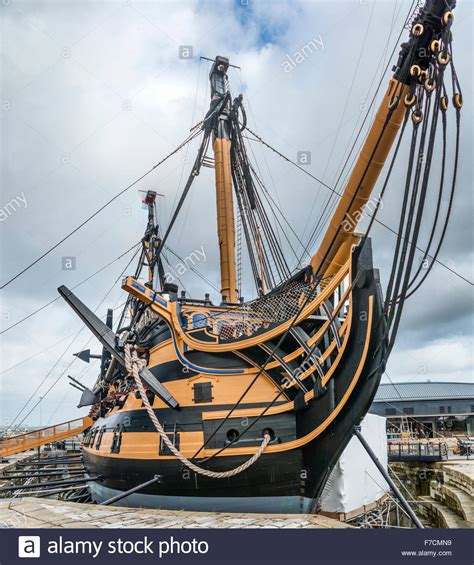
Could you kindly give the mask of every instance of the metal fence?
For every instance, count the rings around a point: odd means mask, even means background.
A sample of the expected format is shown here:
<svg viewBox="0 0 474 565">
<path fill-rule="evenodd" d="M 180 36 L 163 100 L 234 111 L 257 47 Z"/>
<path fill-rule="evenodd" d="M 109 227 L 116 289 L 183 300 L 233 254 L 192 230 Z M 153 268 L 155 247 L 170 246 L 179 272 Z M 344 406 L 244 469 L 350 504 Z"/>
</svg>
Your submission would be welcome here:
<svg viewBox="0 0 474 565">
<path fill-rule="evenodd" d="M 440 461 L 448 459 L 448 453 L 447 444 L 444 442 L 433 443 L 413 442 L 408 442 L 406 443 L 389 443 L 388 448 L 388 458 L 389 462 L 402 461 Z"/>
</svg>

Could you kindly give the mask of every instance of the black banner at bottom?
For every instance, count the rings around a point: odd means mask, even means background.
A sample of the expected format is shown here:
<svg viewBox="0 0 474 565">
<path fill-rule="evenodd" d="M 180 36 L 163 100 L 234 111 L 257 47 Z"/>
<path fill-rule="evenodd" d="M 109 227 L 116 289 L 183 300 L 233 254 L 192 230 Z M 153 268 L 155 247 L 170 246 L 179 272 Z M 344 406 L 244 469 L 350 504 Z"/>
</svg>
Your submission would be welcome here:
<svg viewBox="0 0 474 565">
<path fill-rule="evenodd" d="M 387 530 L 247 529 L 243 530 L 235 529 L 216 530 L 200 529 L 163 530 L 135 529 L 5 529 L 0 531 L 0 565 L 24 564 L 26 559 L 34 559 L 32 563 L 59 564 L 94 563 L 119 565 L 158 564 L 258 564 L 262 563 L 283 564 L 349 564 L 354 565 L 379 564 L 390 565 L 422 563 L 462 565 L 473 565 L 473 530 L 444 530 L 436 529 L 414 530 Z"/>
</svg>

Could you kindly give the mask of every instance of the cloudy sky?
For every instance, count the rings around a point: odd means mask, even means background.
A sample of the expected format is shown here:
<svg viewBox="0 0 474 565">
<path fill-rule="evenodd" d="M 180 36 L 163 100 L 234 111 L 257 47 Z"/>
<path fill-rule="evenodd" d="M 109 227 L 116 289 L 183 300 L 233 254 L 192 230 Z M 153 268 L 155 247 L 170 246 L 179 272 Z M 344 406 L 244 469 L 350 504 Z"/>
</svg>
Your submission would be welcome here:
<svg viewBox="0 0 474 565">
<path fill-rule="evenodd" d="M 178 145 L 208 109 L 208 63 L 199 59 L 223 54 L 242 69 L 230 71 L 232 94 L 244 93 L 250 128 L 294 160 L 298 151 L 311 151 L 309 171 L 332 186 L 363 118 L 412 2 L 407 0 L 296 1 L 148 1 L 4 0 L 0 6 L 2 17 L 1 132 L 1 284 L 8 280 Z M 165 228 L 197 147 L 195 142 L 111 204 L 82 229 L 2 291 L 0 307 L 3 331 L 57 297 L 58 285 L 75 286 L 106 264 L 113 263 L 76 289 L 80 298 L 103 316 L 108 306 L 118 310 L 126 297 L 115 282 L 132 255 L 113 261 L 140 239 L 146 219 L 138 191 L 152 189 L 160 192 L 160 220 Z M 23 421 L 32 425 L 58 422 L 84 414 L 75 408 L 79 393 L 67 384 L 66 373 L 93 384 L 98 366 L 75 361 L 71 354 L 86 347 L 100 349 L 68 307 L 59 299 L 35 315 L 2 334 L 0 377 L 0 425 Z M 408 302 L 398 341 L 387 368 L 392 380 L 431 380 L 466 381 L 472 379 L 472 285 L 438 263 L 423 288 Z M 470 282 L 474 279 L 472 245 L 472 2 L 459 0 L 453 32 L 456 65 L 464 96 L 458 188 L 448 234 L 439 259 Z M 306 241 L 328 197 L 328 191 L 259 145 L 250 144 L 266 186 L 300 237 Z M 203 248 L 207 259 L 197 266 L 217 287 L 219 283 L 213 171 L 205 168 L 195 183 L 169 244 L 181 257 Z M 407 153 L 405 146 L 379 218 L 396 228 L 401 201 L 402 182 Z M 386 283 L 395 237 L 377 224 L 373 231 L 375 261 Z M 214 290 L 188 271 L 181 279 L 185 287 L 196 298 Z M 309 41 L 319 47 L 289 70 L 288 63 Z M 426 243 L 434 197 L 430 199 L 421 244 Z M 192 58 L 179 58 L 183 47 L 192 47 Z M 452 157 L 454 129 L 450 128 L 449 153 Z M 244 283 L 246 298 L 252 297 L 250 283 Z M 75 269 L 63 269 L 71 257 Z M 440 174 L 438 158 L 432 176 Z M 178 260 L 169 255 L 173 267 Z"/>
</svg>

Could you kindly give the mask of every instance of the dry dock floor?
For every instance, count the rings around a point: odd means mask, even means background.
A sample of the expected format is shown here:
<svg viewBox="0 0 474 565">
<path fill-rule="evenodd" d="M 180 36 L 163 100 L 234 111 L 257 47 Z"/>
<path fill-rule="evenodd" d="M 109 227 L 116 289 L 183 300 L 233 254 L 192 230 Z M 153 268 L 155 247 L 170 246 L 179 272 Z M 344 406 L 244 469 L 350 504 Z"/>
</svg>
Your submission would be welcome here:
<svg viewBox="0 0 474 565">
<path fill-rule="evenodd" d="M 35 450 L 31 450 L 24 452 L 18 454 L 12 455 L 5 459 L 0 461 L 0 474 L 7 470 L 14 468 L 16 464 L 20 462 L 25 461 L 30 458 L 36 457 L 37 451 Z"/>
<path fill-rule="evenodd" d="M 104 507 L 93 505 L 25 497 L 25 498 L 0 500 L 0 527 L 7 528 L 278 528 L 351 528 L 348 525 L 327 517 L 318 515 L 252 514 L 245 514 L 193 512 L 127 508 L 123 507 Z"/>
</svg>

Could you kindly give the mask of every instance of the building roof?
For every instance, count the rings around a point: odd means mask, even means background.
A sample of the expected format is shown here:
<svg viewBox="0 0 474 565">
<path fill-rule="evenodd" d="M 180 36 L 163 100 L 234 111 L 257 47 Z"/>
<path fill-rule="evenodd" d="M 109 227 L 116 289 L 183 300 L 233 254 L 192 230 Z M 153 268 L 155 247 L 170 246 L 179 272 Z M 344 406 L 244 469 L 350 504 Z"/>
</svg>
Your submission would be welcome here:
<svg viewBox="0 0 474 565">
<path fill-rule="evenodd" d="M 421 400 L 462 399 L 474 399 L 474 383 L 460 382 L 407 382 L 390 384 L 386 383 L 380 385 L 374 400 L 374 402 L 385 402 Z"/>
</svg>

